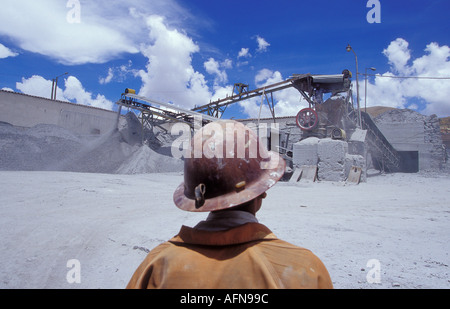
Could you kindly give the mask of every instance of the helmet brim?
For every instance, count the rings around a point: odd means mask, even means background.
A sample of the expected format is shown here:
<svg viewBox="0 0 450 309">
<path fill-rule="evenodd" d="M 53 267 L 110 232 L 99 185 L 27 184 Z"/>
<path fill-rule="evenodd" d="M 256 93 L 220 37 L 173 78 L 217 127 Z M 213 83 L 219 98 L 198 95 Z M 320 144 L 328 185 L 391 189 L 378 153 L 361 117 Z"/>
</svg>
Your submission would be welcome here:
<svg viewBox="0 0 450 309">
<path fill-rule="evenodd" d="M 184 194 L 185 188 L 184 182 L 179 185 L 175 191 L 173 197 L 174 202 L 177 207 L 183 210 L 193 212 L 207 212 L 226 209 L 240 205 L 253 199 L 265 192 L 277 182 L 279 181 L 285 172 L 286 163 L 277 152 L 269 151 L 269 160 L 263 161 L 262 171 L 260 177 L 251 183 L 245 185 L 245 189 L 238 192 L 232 192 L 209 199 L 205 199 L 205 203 L 200 207 L 196 209 L 196 203 L 194 199 L 189 198 Z"/>
</svg>

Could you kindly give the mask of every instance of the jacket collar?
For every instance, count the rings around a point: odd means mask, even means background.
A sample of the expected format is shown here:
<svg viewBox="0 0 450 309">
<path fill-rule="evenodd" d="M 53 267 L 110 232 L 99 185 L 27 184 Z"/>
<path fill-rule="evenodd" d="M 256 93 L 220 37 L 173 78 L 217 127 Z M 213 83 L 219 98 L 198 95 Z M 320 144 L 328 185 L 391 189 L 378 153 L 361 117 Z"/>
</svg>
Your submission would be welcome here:
<svg viewBox="0 0 450 309">
<path fill-rule="evenodd" d="M 265 226 L 258 223 L 251 222 L 227 230 L 213 231 L 202 230 L 195 228 L 191 228 L 183 225 L 178 235 L 174 237 L 169 241 L 176 244 L 189 244 L 198 245 L 221 246 L 242 244 L 253 241 L 268 240 L 273 240 L 278 238 Z"/>
<path fill-rule="evenodd" d="M 212 231 L 227 230 L 251 222 L 258 223 L 258 221 L 254 215 L 246 211 L 234 210 L 227 210 L 221 211 L 211 212 L 208 216 L 206 220 L 198 223 L 194 228 L 197 229 Z"/>
</svg>

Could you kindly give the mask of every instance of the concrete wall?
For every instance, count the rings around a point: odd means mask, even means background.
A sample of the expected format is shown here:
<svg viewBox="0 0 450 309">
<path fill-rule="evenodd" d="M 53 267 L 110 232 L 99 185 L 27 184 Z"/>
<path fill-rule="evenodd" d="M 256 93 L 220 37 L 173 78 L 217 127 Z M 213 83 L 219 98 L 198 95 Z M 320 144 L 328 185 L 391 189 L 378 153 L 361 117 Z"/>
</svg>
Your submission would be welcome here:
<svg viewBox="0 0 450 309">
<path fill-rule="evenodd" d="M 440 169 L 443 163 L 445 154 L 442 147 L 443 143 L 439 125 L 439 120 L 435 115 L 429 116 L 422 115 L 414 111 L 405 109 L 400 111 L 396 109 L 377 116 L 374 120 L 377 126 L 386 138 L 397 151 L 418 151 L 418 164 L 419 170 L 429 170 Z"/>
<path fill-rule="evenodd" d="M 49 100 L 45 98 L 33 96 L 12 92 L 0 90 L 0 121 L 9 123 L 15 126 L 28 127 L 32 127 L 38 124 L 50 124 L 57 125 L 70 130 L 75 133 L 83 135 L 102 134 L 109 131 L 114 127 L 117 117 L 117 112 L 110 111 L 98 108 L 66 102 Z"/>
</svg>

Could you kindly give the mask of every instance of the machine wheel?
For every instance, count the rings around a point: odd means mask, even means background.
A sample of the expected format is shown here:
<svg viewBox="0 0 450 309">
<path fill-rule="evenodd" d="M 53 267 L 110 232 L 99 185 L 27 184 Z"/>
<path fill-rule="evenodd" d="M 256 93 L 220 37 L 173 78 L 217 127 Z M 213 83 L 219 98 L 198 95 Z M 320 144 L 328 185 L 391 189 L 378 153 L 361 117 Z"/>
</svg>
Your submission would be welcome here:
<svg viewBox="0 0 450 309">
<path fill-rule="evenodd" d="M 296 122 L 299 127 L 303 130 L 308 131 L 312 130 L 317 126 L 318 122 L 318 115 L 314 109 L 310 108 L 303 108 L 305 109 L 300 110 L 296 117 Z"/>
</svg>

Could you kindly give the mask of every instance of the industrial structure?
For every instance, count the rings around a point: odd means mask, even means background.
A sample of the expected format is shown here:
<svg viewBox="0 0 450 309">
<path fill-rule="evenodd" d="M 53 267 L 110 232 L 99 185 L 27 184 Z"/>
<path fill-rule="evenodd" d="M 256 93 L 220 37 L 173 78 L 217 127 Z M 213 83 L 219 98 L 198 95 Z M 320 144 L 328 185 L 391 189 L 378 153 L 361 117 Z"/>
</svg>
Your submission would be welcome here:
<svg viewBox="0 0 450 309">
<path fill-rule="evenodd" d="M 185 109 L 172 104 L 161 102 L 137 95 L 136 91 L 127 88 L 116 103 L 119 107 L 117 112 L 73 103 L 54 100 L 7 91 L 0 90 L 0 124 L 4 122 L 18 127 L 32 127 L 39 124 L 57 125 L 80 135 L 93 137 L 105 134 L 118 126 L 124 107 L 137 112 L 141 125 L 148 133 L 158 129 L 158 140 L 161 136 L 166 146 L 170 148 L 169 130 L 172 123 L 179 122 L 186 124 L 195 130 L 197 126 L 222 118 L 228 106 L 246 100 L 257 97 L 261 97 L 261 104 L 267 104 L 272 115 L 268 118 L 240 119 L 242 123 L 265 124 L 277 123 L 279 130 L 279 138 L 276 145 L 267 145 L 273 150 L 277 150 L 287 161 L 291 168 L 287 175 L 291 180 L 300 181 L 308 175 L 313 179 L 340 181 L 347 181 L 352 178 L 357 182 L 365 180 L 367 170 L 371 168 L 386 172 L 417 172 L 422 170 L 439 169 L 446 164 L 446 154 L 438 119 L 435 115 L 425 116 L 410 110 L 385 110 L 379 115 L 370 114 L 370 108 L 362 110 L 353 102 L 351 74 L 347 69 L 340 74 L 329 75 L 295 74 L 283 81 L 251 90 L 247 84 L 239 83 L 234 84 L 233 93 L 227 97 L 190 109 Z M 277 117 L 275 113 L 274 93 L 293 87 L 307 103 L 307 107 L 299 109 L 298 115 L 287 117 Z"/>
<path fill-rule="evenodd" d="M 296 125 L 301 130 L 301 134 L 291 135 L 291 130 L 285 131 L 286 127 L 281 128 L 281 145 L 271 145 L 277 147 L 279 152 L 287 159 L 293 163 L 292 168 L 299 168 L 302 160 L 294 157 L 302 154 L 295 150 L 297 143 L 309 137 L 345 142 L 345 155 L 357 155 L 361 157 L 356 160 L 360 166 L 346 166 L 346 171 L 339 172 L 343 176 L 338 180 L 347 179 L 349 173 L 357 169 L 359 182 L 360 174 L 364 176 L 368 157 L 375 168 L 387 172 L 396 172 L 402 170 L 401 156 L 386 138 L 368 114 L 355 107 L 352 94 L 351 72 L 344 70 L 341 74 L 329 75 L 293 74 L 289 79 L 253 90 L 248 90 L 248 85 L 241 83 L 234 84 L 233 94 L 229 96 L 189 110 L 183 109 L 170 104 L 160 102 L 136 95 L 134 90 L 126 89 L 117 103 L 120 107 L 125 107 L 140 110 L 142 123 L 148 127 L 159 126 L 165 121 L 177 121 L 193 126 L 194 117 L 201 115 L 204 123 L 221 118 L 228 106 L 241 101 L 256 97 L 262 97 L 262 102 L 266 102 L 271 113 L 273 122 L 278 122 L 275 114 L 273 93 L 289 88 L 295 88 L 308 103 L 309 107 L 301 109 L 295 118 Z M 320 162 L 311 162 L 316 165 Z"/>
</svg>

